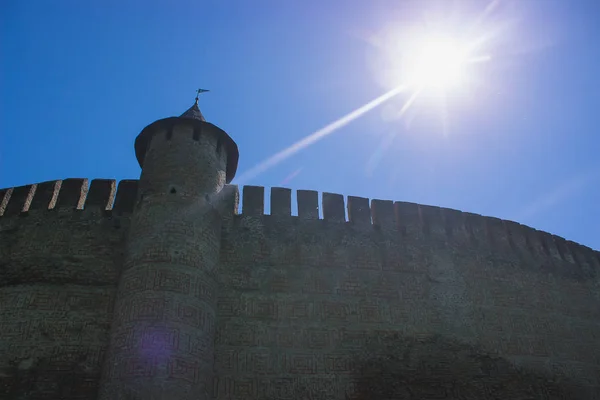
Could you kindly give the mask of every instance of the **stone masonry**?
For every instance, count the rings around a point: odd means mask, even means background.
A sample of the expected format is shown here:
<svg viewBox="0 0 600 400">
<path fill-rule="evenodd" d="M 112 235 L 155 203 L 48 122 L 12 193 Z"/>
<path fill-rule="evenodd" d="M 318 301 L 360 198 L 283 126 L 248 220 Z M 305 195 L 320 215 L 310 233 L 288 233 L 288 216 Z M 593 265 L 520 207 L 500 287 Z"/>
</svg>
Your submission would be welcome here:
<svg viewBox="0 0 600 400">
<path fill-rule="evenodd" d="M 340 195 L 282 188 L 270 189 L 270 211 L 265 213 L 265 188 L 245 185 L 239 210 L 237 186 L 231 185 L 239 160 L 237 146 L 223 130 L 205 121 L 196 104 L 181 116 L 156 121 L 144 129 L 136 141 L 136 155 L 142 169 L 139 181 L 68 179 L 0 190 L 0 399 L 130 400 L 197 399 L 335 399 L 339 400 L 440 399 L 600 399 L 600 252 L 514 222 L 437 207 Z M 292 194 L 298 209 L 292 214 Z"/>
</svg>

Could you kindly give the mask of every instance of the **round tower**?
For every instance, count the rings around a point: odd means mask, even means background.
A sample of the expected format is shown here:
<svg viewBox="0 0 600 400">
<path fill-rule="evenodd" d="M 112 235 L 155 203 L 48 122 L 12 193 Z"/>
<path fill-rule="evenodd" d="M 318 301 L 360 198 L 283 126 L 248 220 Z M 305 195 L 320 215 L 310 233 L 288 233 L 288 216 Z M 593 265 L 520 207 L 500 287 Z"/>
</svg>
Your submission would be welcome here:
<svg viewBox="0 0 600 400">
<path fill-rule="evenodd" d="M 109 349 L 105 361 L 99 399 L 195 399 L 208 399 L 211 393 L 216 302 L 215 274 L 220 248 L 221 215 L 211 201 L 235 175 L 238 159 L 237 145 L 223 130 L 205 120 L 199 109 L 197 96 L 195 104 L 180 116 L 158 120 L 142 130 L 135 142 L 136 157 L 142 169 L 135 208 L 131 221 L 122 274 L 119 283 Z"/>
</svg>

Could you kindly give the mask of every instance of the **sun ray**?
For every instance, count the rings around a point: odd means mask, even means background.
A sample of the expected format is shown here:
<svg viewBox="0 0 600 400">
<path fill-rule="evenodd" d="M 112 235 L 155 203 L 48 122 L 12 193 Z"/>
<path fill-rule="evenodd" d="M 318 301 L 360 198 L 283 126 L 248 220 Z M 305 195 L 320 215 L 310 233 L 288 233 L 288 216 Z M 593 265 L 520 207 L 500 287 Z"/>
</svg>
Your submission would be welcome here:
<svg viewBox="0 0 600 400">
<path fill-rule="evenodd" d="M 293 179 L 297 176 L 302 172 L 303 167 L 301 167 L 295 170 L 287 176 L 280 182 L 280 186 L 283 186 L 287 184 Z"/>
<path fill-rule="evenodd" d="M 475 56 L 467 60 L 467 63 L 469 63 L 473 64 L 478 63 L 487 62 L 491 60 L 491 56 L 489 55 L 481 55 L 479 56 Z"/>
<path fill-rule="evenodd" d="M 498 0 L 491 0 L 473 23 L 463 29 L 457 26 L 453 27 L 442 21 L 438 24 L 416 25 L 412 28 L 391 31 L 387 34 L 368 34 L 369 44 L 381 51 L 383 64 L 381 68 L 385 79 L 391 79 L 385 84 L 392 89 L 388 92 L 312 133 L 288 147 L 265 159 L 245 172 L 238 178 L 238 182 L 244 183 L 338 130 L 378 106 L 407 89 L 415 89 L 397 114 L 406 121 L 405 113 L 413 104 L 423 91 L 427 92 L 425 98 L 439 99 L 442 124 L 442 136 L 450 135 L 449 119 L 450 115 L 450 106 L 447 96 L 448 89 L 459 90 L 477 80 L 477 75 L 473 69 L 477 65 L 493 60 L 486 50 L 490 50 L 490 44 L 497 36 L 498 30 L 492 30 L 493 26 L 481 29 L 484 24 L 488 25 L 490 16 L 495 13 L 502 1 Z M 396 134 L 385 137 L 367 164 L 367 173 L 372 172 Z"/>
<path fill-rule="evenodd" d="M 399 115 L 400 117 L 403 116 L 416 100 L 421 93 L 423 89 L 422 87 L 416 89 L 411 96 L 405 103 L 403 107 L 401 109 Z"/>
<path fill-rule="evenodd" d="M 384 137 L 375 151 L 367 163 L 366 173 L 369 177 L 371 175 L 379 163 L 386 151 L 390 146 L 397 134 L 394 132 Z M 423 88 L 418 88 L 420 89 L 415 90 L 409 99 L 405 103 L 401 109 L 399 113 L 399 117 L 402 117 L 408 110 L 416 100 L 421 92 Z"/>
<path fill-rule="evenodd" d="M 446 94 L 444 93 L 440 99 L 440 103 L 441 111 L 440 109 L 442 124 L 442 133 L 445 138 L 449 135 L 448 118 L 448 103 Z"/>
<path fill-rule="evenodd" d="M 405 85 L 400 85 L 389 91 L 333 122 L 307 136 L 256 165 L 245 172 L 236 179 L 237 183 L 241 185 L 257 176 L 288 158 L 299 151 L 312 145 L 323 138 L 329 135 L 378 106 L 402 92 L 406 89 Z"/>
</svg>

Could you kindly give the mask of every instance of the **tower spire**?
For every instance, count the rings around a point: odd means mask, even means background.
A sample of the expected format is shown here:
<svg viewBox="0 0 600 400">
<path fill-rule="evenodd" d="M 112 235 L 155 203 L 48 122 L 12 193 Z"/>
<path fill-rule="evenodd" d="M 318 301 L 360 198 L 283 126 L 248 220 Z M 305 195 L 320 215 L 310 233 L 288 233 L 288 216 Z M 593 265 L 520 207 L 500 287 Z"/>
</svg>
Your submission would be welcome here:
<svg viewBox="0 0 600 400">
<path fill-rule="evenodd" d="M 194 105 L 184 112 L 180 117 L 187 118 L 191 118 L 196 119 L 202 121 L 206 121 L 200 110 L 198 105 L 199 99 L 199 95 L 202 93 L 209 92 L 209 90 L 203 89 L 197 89 L 196 92 L 195 102 Z"/>
</svg>

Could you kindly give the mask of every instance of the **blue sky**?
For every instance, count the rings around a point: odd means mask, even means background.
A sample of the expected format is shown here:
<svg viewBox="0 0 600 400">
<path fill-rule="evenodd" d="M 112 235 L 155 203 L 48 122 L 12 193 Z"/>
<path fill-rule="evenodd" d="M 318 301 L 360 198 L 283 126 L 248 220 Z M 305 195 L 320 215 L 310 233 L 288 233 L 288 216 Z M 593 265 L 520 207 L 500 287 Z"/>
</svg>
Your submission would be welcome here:
<svg viewBox="0 0 600 400">
<path fill-rule="evenodd" d="M 396 84 L 387 78 L 390 66 L 384 38 L 410 24 L 448 31 L 473 41 L 482 35 L 489 39 L 480 49 L 491 59 L 470 68 L 471 82 L 447 92 L 444 109 L 438 98 L 422 94 L 400 118 L 398 113 L 412 93 L 403 92 L 272 167 L 239 183 L 305 189 L 442 206 L 514 220 L 600 250 L 600 161 L 597 156 L 600 145 L 599 23 L 600 1 L 500 1 L 485 14 L 489 1 L 249 1 L 205 0 L 168 2 L 140 1 L 3 1 L 0 7 L 1 40 L 0 188 L 69 177 L 129 179 L 140 177 L 132 143 L 142 127 L 157 119 L 180 114 L 193 103 L 194 91 L 198 86 L 212 91 L 202 96 L 200 106 L 207 119 L 229 132 L 240 148 L 239 177 L 271 156 L 386 93 Z"/>
</svg>

